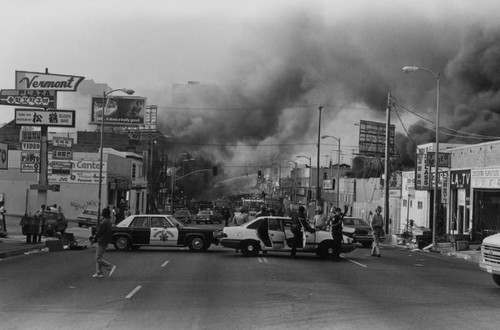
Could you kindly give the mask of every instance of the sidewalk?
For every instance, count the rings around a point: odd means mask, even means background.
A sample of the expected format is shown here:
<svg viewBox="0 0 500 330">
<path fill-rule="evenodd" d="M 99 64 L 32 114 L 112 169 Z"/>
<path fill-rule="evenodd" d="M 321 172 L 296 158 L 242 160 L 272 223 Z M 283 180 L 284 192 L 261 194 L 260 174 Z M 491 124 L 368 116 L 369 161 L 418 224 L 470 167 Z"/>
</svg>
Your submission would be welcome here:
<svg viewBox="0 0 500 330">
<path fill-rule="evenodd" d="M 22 229 L 19 223 L 22 217 L 13 215 L 7 215 L 6 217 L 7 237 L 0 237 L 0 260 L 7 258 L 24 254 L 37 253 L 48 251 L 46 247 L 46 241 L 57 240 L 57 237 L 48 237 L 42 236 L 41 243 L 26 243 L 26 236 L 22 234 Z"/>
</svg>

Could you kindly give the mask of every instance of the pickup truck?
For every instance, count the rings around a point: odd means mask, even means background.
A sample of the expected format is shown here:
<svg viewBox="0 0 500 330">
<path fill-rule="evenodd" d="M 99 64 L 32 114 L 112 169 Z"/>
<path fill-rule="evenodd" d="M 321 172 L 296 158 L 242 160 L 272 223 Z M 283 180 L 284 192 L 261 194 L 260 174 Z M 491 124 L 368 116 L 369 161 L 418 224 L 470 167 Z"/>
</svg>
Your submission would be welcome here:
<svg viewBox="0 0 500 330">
<path fill-rule="evenodd" d="M 485 271 L 491 274 L 494 282 L 500 287 L 500 234 L 496 234 L 486 237 L 483 241 L 481 247 L 481 259 L 479 263 L 480 268 Z"/>
</svg>

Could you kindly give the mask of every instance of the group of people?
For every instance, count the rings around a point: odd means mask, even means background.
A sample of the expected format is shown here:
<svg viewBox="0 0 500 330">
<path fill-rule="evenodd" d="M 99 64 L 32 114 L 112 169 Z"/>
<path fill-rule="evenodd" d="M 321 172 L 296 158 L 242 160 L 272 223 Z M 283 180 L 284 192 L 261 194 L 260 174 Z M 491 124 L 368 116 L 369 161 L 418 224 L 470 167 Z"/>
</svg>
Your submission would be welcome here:
<svg viewBox="0 0 500 330">
<path fill-rule="evenodd" d="M 316 207 L 316 213 L 312 220 L 312 223 L 315 230 L 327 230 L 329 226 L 331 231 L 334 244 L 334 260 L 338 262 L 340 253 L 342 240 L 342 221 L 345 214 L 340 208 L 334 208 L 330 213 L 329 217 L 323 213 L 321 207 Z M 376 209 L 374 214 L 370 211 L 369 221 L 372 229 L 373 241 L 372 246 L 371 255 L 377 257 L 381 257 L 379 245 L 382 237 L 384 236 L 384 219 L 381 213 L 382 209 L 379 205 Z"/>
</svg>

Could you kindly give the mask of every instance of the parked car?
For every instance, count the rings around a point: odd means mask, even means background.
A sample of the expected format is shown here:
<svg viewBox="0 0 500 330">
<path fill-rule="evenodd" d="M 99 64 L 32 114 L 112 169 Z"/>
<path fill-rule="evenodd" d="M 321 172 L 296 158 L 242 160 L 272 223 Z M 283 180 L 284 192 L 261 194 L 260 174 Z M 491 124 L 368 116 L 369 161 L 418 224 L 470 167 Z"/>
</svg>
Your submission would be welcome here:
<svg viewBox="0 0 500 330">
<path fill-rule="evenodd" d="M 287 252 L 291 252 L 291 247 L 294 241 L 294 236 L 291 229 L 291 218 L 287 217 L 271 217 L 260 217 L 252 220 L 239 226 L 224 227 L 222 234 L 221 243 L 223 247 L 241 250 L 244 256 L 257 256 L 260 251 Z M 303 230 L 303 242 L 302 247 L 298 248 L 296 252 L 310 252 L 315 253 L 323 258 L 333 257 L 333 241 L 331 233 L 327 231 L 315 230 L 306 222 L 302 222 Z M 355 247 L 350 238 L 344 235 L 341 253 L 347 253 L 353 251 Z"/>
<path fill-rule="evenodd" d="M 222 214 L 219 213 L 211 210 L 200 210 L 195 216 L 195 221 L 198 225 L 200 222 L 211 223 L 217 222 L 222 224 L 223 218 Z"/>
<path fill-rule="evenodd" d="M 55 211 L 49 211 L 47 210 L 42 212 L 42 215 L 45 219 L 45 229 L 43 234 L 47 236 L 55 236 L 58 232 L 64 234 L 68 226 L 68 222 L 63 213 Z"/>
<path fill-rule="evenodd" d="M 136 249 L 142 246 L 177 247 L 181 247 L 188 246 L 191 251 L 205 251 L 213 244 L 218 245 L 219 241 L 217 237 L 220 237 L 220 230 L 204 228 L 188 227 L 181 223 L 173 215 L 147 214 L 142 215 L 131 215 L 112 228 L 112 241 L 116 249 L 123 251 L 130 249 Z"/>
<path fill-rule="evenodd" d="M 79 227 L 83 227 L 84 226 L 89 227 L 98 225 L 97 224 L 97 220 L 98 214 L 97 210 L 93 209 L 85 209 L 81 214 L 77 216 L 77 223 Z"/>
<path fill-rule="evenodd" d="M 194 216 L 189 210 L 184 209 L 182 210 L 177 210 L 173 215 L 176 219 L 184 223 L 184 224 L 191 223 L 192 220 Z"/>
<path fill-rule="evenodd" d="M 364 247 L 369 247 L 373 244 L 373 239 L 372 230 L 370 224 L 362 218 L 348 217 L 343 217 L 343 229 L 352 228 L 354 233 L 347 235 L 353 238 L 354 243 L 360 243 Z"/>
</svg>

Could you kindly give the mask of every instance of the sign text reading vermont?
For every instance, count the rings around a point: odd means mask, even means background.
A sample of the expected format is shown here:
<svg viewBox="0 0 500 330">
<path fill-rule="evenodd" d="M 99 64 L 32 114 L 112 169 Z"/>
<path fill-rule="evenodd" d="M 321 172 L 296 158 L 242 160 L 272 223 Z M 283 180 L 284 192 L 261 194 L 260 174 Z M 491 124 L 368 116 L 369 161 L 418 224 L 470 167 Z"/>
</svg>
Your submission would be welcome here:
<svg viewBox="0 0 500 330">
<path fill-rule="evenodd" d="M 22 71 L 16 71 L 16 89 L 21 90 L 43 90 L 66 91 L 76 91 L 79 84 L 85 77 L 79 76 L 53 74 Z"/>
</svg>

